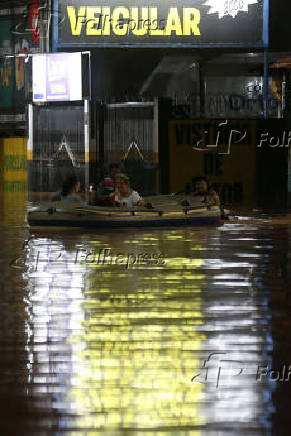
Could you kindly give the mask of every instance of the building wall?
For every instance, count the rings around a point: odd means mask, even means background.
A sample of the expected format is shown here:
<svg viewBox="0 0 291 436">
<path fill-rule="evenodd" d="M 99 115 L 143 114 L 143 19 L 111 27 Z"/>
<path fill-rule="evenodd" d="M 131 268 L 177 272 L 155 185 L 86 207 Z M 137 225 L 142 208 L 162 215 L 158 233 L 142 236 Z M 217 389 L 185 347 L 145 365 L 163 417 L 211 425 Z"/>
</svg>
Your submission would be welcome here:
<svg viewBox="0 0 291 436">
<path fill-rule="evenodd" d="M 0 5 L 0 137 L 25 135 L 26 121 L 26 100 L 31 84 L 31 77 L 28 66 L 25 62 L 23 55 L 41 52 L 40 40 L 33 29 L 33 25 L 31 19 L 33 11 L 38 12 L 39 0 L 32 2 L 18 1 L 17 5 L 12 2 L 6 3 L 6 7 Z"/>
</svg>

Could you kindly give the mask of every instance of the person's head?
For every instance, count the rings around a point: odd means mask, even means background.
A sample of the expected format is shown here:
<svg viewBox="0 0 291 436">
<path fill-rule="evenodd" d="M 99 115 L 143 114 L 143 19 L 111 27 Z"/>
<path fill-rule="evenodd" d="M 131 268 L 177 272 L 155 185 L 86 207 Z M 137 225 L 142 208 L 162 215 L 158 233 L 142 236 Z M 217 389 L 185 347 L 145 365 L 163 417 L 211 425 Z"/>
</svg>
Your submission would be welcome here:
<svg viewBox="0 0 291 436">
<path fill-rule="evenodd" d="M 109 174 L 110 178 L 114 180 L 116 177 L 120 172 L 120 168 L 119 164 L 115 163 L 111 163 L 109 167 Z"/>
<path fill-rule="evenodd" d="M 71 175 L 65 180 L 62 186 L 62 193 L 61 191 L 62 196 L 66 196 L 70 194 L 78 192 L 80 189 L 80 182 L 75 175 Z"/>
<path fill-rule="evenodd" d="M 206 177 L 200 176 L 202 177 L 197 177 L 193 179 L 193 184 L 194 190 L 196 193 L 203 194 L 207 193 L 208 189 L 208 181 Z"/>
<path fill-rule="evenodd" d="M 120 173 L 116 178 L 116 185 L 117 189 L 122 196 L 125 196 L 129 194 L 130 190 L 130 184 L 128 176 L 125 174 Z"/>
</svg>

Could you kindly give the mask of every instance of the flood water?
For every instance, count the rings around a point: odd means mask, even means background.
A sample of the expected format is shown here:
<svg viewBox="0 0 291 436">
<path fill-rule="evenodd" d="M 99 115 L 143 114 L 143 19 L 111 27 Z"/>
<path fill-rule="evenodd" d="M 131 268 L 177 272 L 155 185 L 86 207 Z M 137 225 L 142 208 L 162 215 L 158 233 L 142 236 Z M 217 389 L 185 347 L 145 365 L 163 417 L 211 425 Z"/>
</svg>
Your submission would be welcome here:
<svg viewBox="0 0 291 436">
<path fill-rule="evenodd" d="M 17 435 L 93 436 L 97 434 L 119 436 L 129 435 L 162 436 L 261 436 L 290 436 L 291 422 L 290 404 L 291 356 L 289 333 L 291 329 L 290 262 L 291 216 L 277 216 L 273 219 L 228 223 L 219 227 L 151 229 L 100 231 L 61 230 L 36 232 L 28 229 L 25 219 L 27 203 L 21 194 L 8 194 L 2 202 L 0 217 L 0 270 L 1 278 L 0 311 L 0 436 Z"/>
</svg>

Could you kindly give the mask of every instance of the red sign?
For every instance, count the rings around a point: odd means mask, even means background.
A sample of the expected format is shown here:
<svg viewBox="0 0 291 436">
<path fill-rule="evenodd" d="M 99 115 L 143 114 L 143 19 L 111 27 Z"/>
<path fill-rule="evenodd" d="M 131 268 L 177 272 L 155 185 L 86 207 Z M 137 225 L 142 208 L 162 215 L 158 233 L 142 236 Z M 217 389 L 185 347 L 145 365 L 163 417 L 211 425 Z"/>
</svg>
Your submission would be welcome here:
<svg viewBox="0 0 291 436">
<path fill-rule="evenodd" d="M 32 35 L 33 41 L 38 44 L 39 44 L 40 39 L 40 35 L 39 16 L 39 0 L 33 0 L 33 2 L 30 6 L 29 11 L 30 27 Z"/>
</svg>

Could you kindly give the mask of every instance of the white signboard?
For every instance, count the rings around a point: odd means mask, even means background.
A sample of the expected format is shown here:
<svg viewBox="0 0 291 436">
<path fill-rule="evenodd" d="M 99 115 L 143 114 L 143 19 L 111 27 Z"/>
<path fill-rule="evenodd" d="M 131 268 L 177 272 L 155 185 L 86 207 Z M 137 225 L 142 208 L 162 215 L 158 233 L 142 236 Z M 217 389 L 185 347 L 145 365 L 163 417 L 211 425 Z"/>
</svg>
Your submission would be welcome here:
<svg viewBox="0 0 291 436">
<path fill-rule="evenodd" d="M 82 53 L 54 53 L 52 54 L 42 54 L 33 56 L 33 101 L 38 102 L 75 101 L 82 100 Z"/>
</svg>

